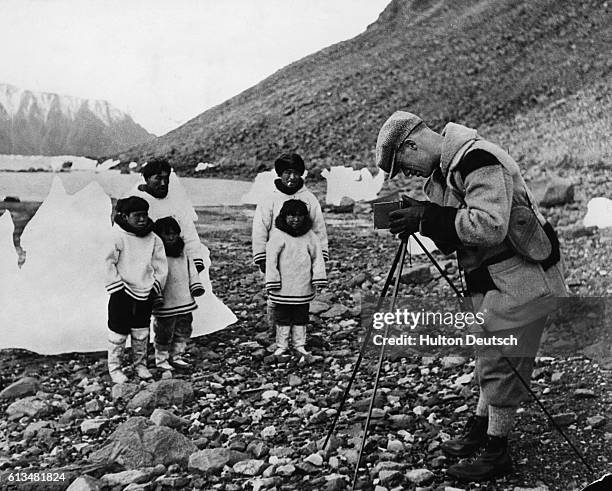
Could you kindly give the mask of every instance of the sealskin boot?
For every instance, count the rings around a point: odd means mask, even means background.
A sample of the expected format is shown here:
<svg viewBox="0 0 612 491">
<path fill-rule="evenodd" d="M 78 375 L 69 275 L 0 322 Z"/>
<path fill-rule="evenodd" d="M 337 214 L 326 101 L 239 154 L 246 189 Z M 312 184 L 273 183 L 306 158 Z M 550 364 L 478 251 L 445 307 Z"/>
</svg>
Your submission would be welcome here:
<svg viewBox="0 0 612 491">
<path fill-rule="evenodd" d="M 152 373 L 146 368 L 147 358 L 147 353 L 149 341 L 149 327 L 145 328 L 135 328 L 131 329 L 131 334 L 132 352 L 134 368 L 138 377 L 144 380 L 148 380 L 152 378 Z"/>
<path fill-rule="evenodd" d="M 121 369 L 122 358 L 124 353 L 127 336 L 116 333 L 113 331 L 109 331 L 108 361 L 108 368 L 111 379 L 114 384 L 122 384 L 127 382 L 128 378 Z"/>
<path fill-rule="evenodd" d="M 186 341 L 180 340 L 175 340 L 172 345 L 171 350 L 171 355 L 172 365 L 179 370 L 183 370 L 191 368 L 191 364 L 187 361 L 186 361 L 184 357 L 186 350 L 187 345 Z"/>
<path fill-rule="evenodd" d="M 287 325 L 276 325 L 276 344 L 277 348 L 274 353 L 274 356 L 281 356 L 285 354 L 288 348 L 289 337 L 291 330 L 291 326 Z"/>
<path fill-rule="evenodd" d="M 441 444 L 441 449 L 445 454 L 456 457 L 468 457 L 473 455 L 485 445 L 488 425 L 488 417 L 477 416 L 475 415 L 469 417 L 462 437 L 455 439 L 449 440 Z"/>
<path fill-rule="evenodd" d="M 512 462 L 508 449 L 508 442 L 507 437 L 499 437 L 487 435 L 484 451 L 480 455 L 470 462 L 461 462 L 450 467 L 447 471 L 448 475 L 464 482 L 475 482 L 489 480 L 504 476 L 512 472 L 513 469 Z"/>
<path fill-rule="evenodd" d="M 155 359 L 156 367 L 162 370 L 167 370 L 172 371 L 173 367 L 169 364 L 170 354 L 169 349 L 170 349 L 169 345 L 162 345 L 155 343 Z"/>
</svg>

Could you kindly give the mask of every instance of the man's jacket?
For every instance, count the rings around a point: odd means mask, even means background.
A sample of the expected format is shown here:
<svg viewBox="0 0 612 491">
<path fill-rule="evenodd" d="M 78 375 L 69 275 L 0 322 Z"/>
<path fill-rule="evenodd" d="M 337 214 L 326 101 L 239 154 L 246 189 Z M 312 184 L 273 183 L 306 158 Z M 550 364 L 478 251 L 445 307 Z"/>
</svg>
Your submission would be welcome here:
<svg viewBox="0 0 612 491">
<path fill-rule="evenodd" d="M 440 165 L 425 184 L 424 190 L 431 202 L 439 206 L 429 206 L 421 220 L 420 233 L 433 239 L 443 252 L 456 251 L 460 266 L 466 271 L 466 283 L 476 309 L 485 313 L 486 328 L 493 331 L 519 327 L 544 316 L 556 309 L 558 297 L 567 296 L 562 270 L 558 240 L 551 225 L 547 223 L 539 211 L 521 175 L 518 164 L 501 148 L 480 138 L 475 130 L 450 122 L 443 131 L 443 144 Z"/>
</svg>

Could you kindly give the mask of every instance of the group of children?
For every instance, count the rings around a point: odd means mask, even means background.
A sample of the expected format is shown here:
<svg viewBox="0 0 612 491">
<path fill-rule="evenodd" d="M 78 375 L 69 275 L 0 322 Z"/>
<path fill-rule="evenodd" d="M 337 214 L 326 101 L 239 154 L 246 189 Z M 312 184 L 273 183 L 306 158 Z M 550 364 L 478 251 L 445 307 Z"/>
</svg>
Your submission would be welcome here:
<svg viewBox="0 0 612 491">
<path fill-rule="evenodd" d="M 172 217 L 176 214 L 167 199 L 171 167 L 165 159 L 148 162 L 142 171 L 145 182 L 133 191 L 132 195 L 117 202 L 113 228 L 113 241 L 106 257 L 107 290 L 110 294 L 108 309 L 109 342 L 108 369 L 113 383 L 125 383 L 128 379 L 122 369 L 121 362 L 128 336 L 131 342 L 134 369 L 137 376 L 145 380 L 153 377 L 147 367 L 147 354 L 152 314 L 155 337 L 155 364 L 162 372 L 162 378 L 172 377 L 173 369 L 184 369 L 190 367 L 183 357 L 192 331 L 192 311 L 198 308 L 194 298 L 205 293 L 198 277 L 205 264 L 198 249 L 199 240 L 192 220 Z M 253 261 L 265 275 L 265 287 L 268 294 L 268 314 L 276 329 L 276 357 L 286 353 L 291 339 L 294 349 L 302 360 L 310 356 L 306 349 L 306 328 L 309 318 L 309 304 L 316 294 L 316 288 L 326 286 L 325 262 L 328 257 L 327 233 L 321 208 L 317 199 L 304 185 L 305 166 L 301 157 L 294 153 L 280 155 L 274 166 L 279 178 L 275 180 L 275 188 L 262 198 L 255 211 L 252 231 Z"/>
</svg>

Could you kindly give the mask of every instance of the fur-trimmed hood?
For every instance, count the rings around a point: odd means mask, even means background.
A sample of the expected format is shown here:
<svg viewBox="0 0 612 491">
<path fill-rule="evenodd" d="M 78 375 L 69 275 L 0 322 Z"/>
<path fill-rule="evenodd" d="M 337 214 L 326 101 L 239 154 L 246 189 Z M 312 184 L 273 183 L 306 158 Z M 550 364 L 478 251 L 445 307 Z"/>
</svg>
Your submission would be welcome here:
<svg viewBox="0 0 612 491">
<path fill-rule="evenodd" d="M 309 215 L 305 216 L 301 226 L 297 229 L 294 229 L 289 226 L 286 221 L 286 217 L 280 214 L 275 220 L 275 224 L 276 228 L 294 237 L 299 237 L 305 235 L 308 231 L 312 229 L 313 223 Z"/>
</svg>

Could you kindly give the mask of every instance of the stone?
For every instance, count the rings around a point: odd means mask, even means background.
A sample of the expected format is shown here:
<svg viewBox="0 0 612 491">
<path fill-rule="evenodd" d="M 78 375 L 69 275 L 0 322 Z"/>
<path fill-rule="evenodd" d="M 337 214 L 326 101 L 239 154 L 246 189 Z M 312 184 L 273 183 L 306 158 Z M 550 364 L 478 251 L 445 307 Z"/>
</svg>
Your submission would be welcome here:
<svg viewBox="0 0 612 491">
<path fill-rule="evenodd" d="M 4 388 L 0 393 L 0 399 L 15 400 L 27 396 L 36 394 L 41 388 L 38 379 L 31 377 L 23 377 Z"/>
<path fill-rule="evenodd" d="M 249 459 L 238 462 L 233 465 L 233 471 L 238 474 L 249 476 L 255 476 L 260 475 L 267 466 L 266 462 L 264 460 L 254 459 Z"/>
<path fill-rule="evenodd" d="M 109 486 L 126 486 L 133 483 L 142 483 L 151 479 L 151 472 L 143 469 L 135 469 L 114 473 L 106 474 L 100 479 Z"/>
<path fill-rule="evenodd" d="M 231 451 L 226 448 L 213 448 L 198 451 L 190 455 L 188 465 L 189 470 L 193 470 L 208 473 L 214 473 L 223 469 L 224 466 L 229 465 L 231 458 Z"/>
<path fill-rule="evenodd" d="M 389 420 L 394 428 L 400 429 L 404 429 L 410 427 L 415 419 L 411 415 L 405 414 L 395 414 L 389 416 Z"/>
<path fill-rule="evenodd" d="M 276 474 L 282 476 L 286 477 L 290 476 L 294 474 L 296 470 L 295 466 L 292 464 L 285 464 L 285 465 L 278 466 L 276 470 Z"/>
<path fill-rule="evenodd" d="M 253 491 L 261 491 L 272 488 L 276 485 L 277 479 L 273 477 L 266 477 L 262 478 L 256 479 L 252 481 L 252 487 Z"/>
<path fill-rule="evenodd" d="M 368 276 L 366 272 L 361 272 L 351 278 L 348 282 L 347 285 L 349 288 L 353 288 L 359 286 L 361 286 L 368 278 Z"/>
<path fill-rule="evenodd" d="M 62 425 L 68 425 L 72 422 L 86 417 L 86 413 L 82 410 L 77 408 L 68 408 L 60 417 L 58 422 Z"/>
<path fill-rule="evenodd" d="M 37 422 L 33 422 L 28 425 L 24 431 L 23 436 L 24 440 L 29 440 L 33 438 L 38 434 L 41 429 L 49 427 L 52 423 L 49 421 L 39 421 Z"/>
<path fill-rule="evenodd" d="M 434 476 L 433 472 L 432 472 L 427 469 L 422 468 L 420 469 L 414 469 L 406 472 L 405 477 L 411 482 L 418 485 L 424 484 L 432 480 Z"/>
<path fill-rule="evenodd" d="M 430 270 L 430 265 L 421 265 L 420 266 L 416 266 L 407 269 L 401 277 L 400 282 L 404 284 L 419 284 L 426 283 L 432 280 L 433 276 Z"/>
<path fill-rule="evenodd" d="M 246 448 L 246 451 L 255 457 L 260 458 L 265 457 L 269 453 L 269 449 L 263 441 L 259 440 L 255 440 L 250 442 Z"/>
<path fill-rule="evenodd" d="M 100 412 L 103 408 L 103 406 L 101 402 L 97 399 L 92 399 L 94 400 L 87 401 L 85 405 L 85 411 L 90 414 L 96 413 Z"/>
<path fill-rule="evenodd" d="M 345 315 L 349 312 L 349 308 L 341 304 L 334 304 L 326 311 L 320 315 L 323 318 L 329 319 L 332 318 L 337 318 L 341 317 Z"/>
<path fill-rule="evenodd" d="M 40 399 L 38 396 L 30 396 L 16 400 L 6 408 L 6 413 L 10 416 L 17 418 L 22 416 L 39 417 L 44 416 L 52 412 L 52 407 L 49 401 Z"/>
<path fill-rule="evenodd" d="M 588 417 L 586 420 L 587 424 L 594 428 L 599 428 L 604 426 L 606 422 L 606 417 L 605 417 L 601 415 L 595 415 L 597 416 Z"/>
<path fill-rule="evenodd" d="M 559 425 L 560 426 L 567 426 L 575 422 L 577 418 L 576 413 L 572 412 L 568 412 L 566 413 L 560 413 L 552 416 L 555 423 Z"/>
<path fill-rule="evenodd" d="M 173 414 L 173 413 L 165 409 L 161 408 L 155 409 L 150 417 L 151 421 L 158 426 L 166 426 L 172 428 L 179 428 L 189 424 L 189 421 Z"/>
<path fill-rule="evenodd" d="M 562 372 L 554 372 L 551 377 L 551 382 L 555 383 L 560 382 L 564 375 L 564 373 Z"/>
<path fill-rule="evenodd" d="M 530 188 L 538 204 L 544 207 L 548 207 L 570 203 L 574 200 L 575 187 L 571 180 L 566 178 L 562 178 L 554 175 L 550 175 L 538 180 L 535 180 L 530 183 Z"/>
<path fill-rule="evenodd" d="M 391 452 L 400 452 L 404 450 L 404 444 L 399 440 L 389 440 L 387 444 L 387 450 Z"/>
<path fill-rule="evenodd" d="M 308 456 L 304 461 L 311 464 L 316 466 L 319 467 L 323 465 L 323 459 L 321 455 L 317 453 L 313 453 Z"/>
<path fill-rule="evenodd" d="M 276 435 L 276 430 L 275 426 L 271 425 L 266 427 L 262 430 L 260 434 L 262 438 L 270 438 Z"/>
<path fill-rule="evenodd" d="M 131 398 L 138 392 L 139 386 L 135 384 L 129 383 L 125 383 L 123 384 L 114 384 L 111 390 L 111 396 L 113 400 L 117 400 L 122 399 L 126 400 Z"/>
<path fill-rule="evenodd" d="M 73 481 L 67 489 L 67 491 L 102 491 L 104 484 L 102 481 L 88 475 L 84 475 L 79 477 Z"/>
<path fill-rule="evenodd" d="M 339 474 L 332 474 L 325 477 L 326 483 L 325 491 L 340 491 L 345 490 L 348 484 L 348 480 L 347 476 Z"/>
<path fill-rule="evenodd" d="M 290 374 L 289 377 L 288 382 L 291 387 L 295 387 L 300 385 L 302 384 L 302 380 L 299 376 L 292 374 Z"/>
<path fill-rule="evenodd" d="M 441 358 L 441 363 L 444 368 L 453 368 L 458 367 L 463 365 L 467 362 L 467 358 L 460 356 L 445 356 Z"/>
<path fill-rule="evenodd" d="M 102 448 L 92 454 L 90 458 L 94 462 L 115 462 L 122 465 L 128 469 L 134 469 L 162 464 L 167 466 L 173 464 L 183 465 L 187 463 L 191 454 L 198 450 L 194 443 L 175 430 L 164 426 L 157 426 L 145 417 L 132 417 L 120 425 L 109 437 Z"/>
<path fill-rule="evenodd" d="M 194 396 L 193 386 L 190 383 L 180 379 L 166 379 L 151 383 L 145 390 L 139 392 L 131 399 L 127 405 L 128 409 L 136 410 L 140 408 L 144 414 L 151 414 L 156 407 L 168 407 L 173 405 L 180 406 L 193 400 Z"/>
<path fill-rule="evenodd" d="M 108 424 L 109 420 L 105 418 L 97 418 L 85 420 L 81 423 L 80 428 L 82 434 L 89 435 L 95 435 L 99 434 L 103 427 Z"/>
<path fill-rule="evenodd" d="M 313 300 L 310 304 L 309 309 L 309 313 L 316 315 L 320 314 L 326 311 L 330 308 L 330 304 L 316 300 Z"/>
<path fill-rule="evenodd" d="M 398 484 L 402 479 L 402 472 L 395 470 L 382 470 L 377 474 L 381 484 L 393 486 Z"/>
</svg>

